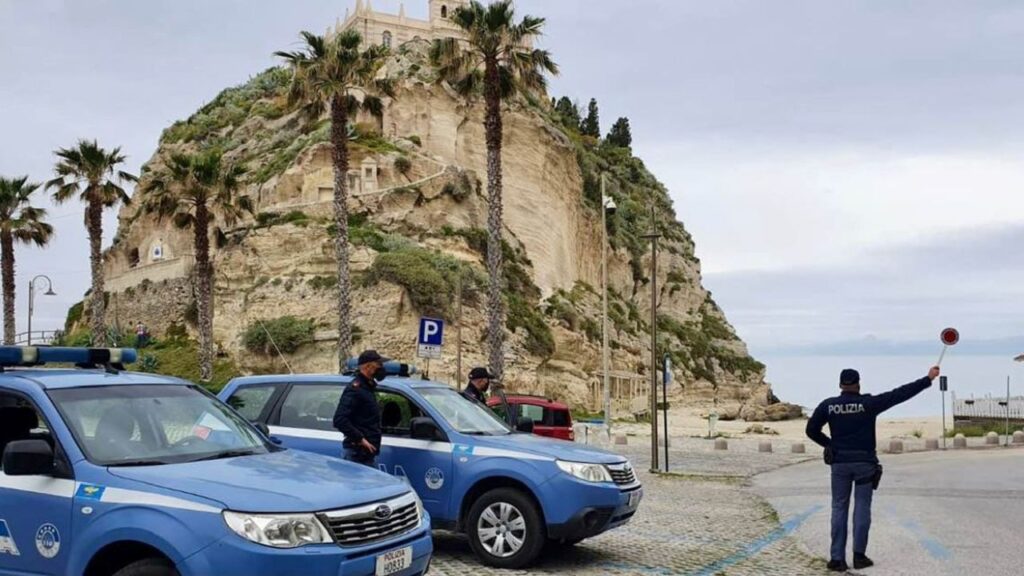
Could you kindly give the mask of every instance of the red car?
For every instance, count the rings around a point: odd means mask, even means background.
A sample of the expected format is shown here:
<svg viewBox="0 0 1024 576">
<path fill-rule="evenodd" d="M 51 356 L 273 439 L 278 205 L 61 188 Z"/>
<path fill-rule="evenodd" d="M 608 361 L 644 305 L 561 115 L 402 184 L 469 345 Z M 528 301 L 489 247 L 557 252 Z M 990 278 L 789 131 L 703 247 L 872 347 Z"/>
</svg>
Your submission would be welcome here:
<svg viewBox="0 0 1024 576">
<path fill-rule="evenodd" d="M 507 400 L 517 415 L 518 421 L 532 420 L 534 424 L 533 433 L 542 436 L 570 441 L 574 440 L 573 424 L 569 408 L 566 404 L 555 402 L 544 397 L 527 395 L 506 395 Z M 499 397 L 493 396 L 487 400 L 487 405 L 504 420 L 506 416 Z"/>
</svg>

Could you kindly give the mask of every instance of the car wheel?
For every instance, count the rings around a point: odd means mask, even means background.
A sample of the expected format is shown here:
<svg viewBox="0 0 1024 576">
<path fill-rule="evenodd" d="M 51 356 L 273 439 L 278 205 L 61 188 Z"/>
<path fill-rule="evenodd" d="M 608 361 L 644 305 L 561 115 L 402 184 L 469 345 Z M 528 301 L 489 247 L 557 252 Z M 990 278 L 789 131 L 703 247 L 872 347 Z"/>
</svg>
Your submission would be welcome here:
<svg viewBox="0 0 1024 576">
<path fill-rule="evenodd" d="M 520 569 L 532 563 L 542 551 L 546 541 L 546 530 L 537 506 L 531 498 L 519 490 L 508 488 L 502 488 L 489 491 L 476 500 L 470 509 L 467 519 L 467 529 L 471 547 L 479 558 L 489 566 L 508 569 Z"/>
<path fill-rule="evenodd" d="M 113 576 L 180 576 L 172 563 L 164 559 L 151 558 L 132 563 L 113 574 Z"/>
</svg>

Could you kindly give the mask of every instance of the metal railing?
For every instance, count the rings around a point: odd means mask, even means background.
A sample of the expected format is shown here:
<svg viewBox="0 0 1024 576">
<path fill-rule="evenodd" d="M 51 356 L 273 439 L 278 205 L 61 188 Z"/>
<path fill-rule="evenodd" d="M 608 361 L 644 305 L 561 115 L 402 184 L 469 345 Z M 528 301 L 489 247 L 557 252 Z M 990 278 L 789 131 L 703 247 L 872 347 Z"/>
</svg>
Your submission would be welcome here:
<svg viewBox="0 0 1024 576">
<path fill-rule="evenodd" d="M 49 345 L 62 336 L 63 330 L 33 330 L 31 333 L 31 338 L 29 338 L 29 332 L 23 332 L 16 335 L 14 345 L 23 346 L 31 344 L 34 345 Z"/>
</svg>

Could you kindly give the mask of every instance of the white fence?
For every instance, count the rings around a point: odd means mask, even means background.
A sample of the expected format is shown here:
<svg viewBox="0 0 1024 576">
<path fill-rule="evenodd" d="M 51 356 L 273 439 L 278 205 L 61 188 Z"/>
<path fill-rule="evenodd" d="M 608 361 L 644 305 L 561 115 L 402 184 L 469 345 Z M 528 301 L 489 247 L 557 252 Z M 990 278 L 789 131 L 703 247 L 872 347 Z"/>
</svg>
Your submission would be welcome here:
<svg viewBox="0 0 1024 576">
<path fill-rule="evenodd" d="M 1004 420 L 1008 418 L 1012 421 L 1024 421 L 1024 397 L 1010 397 L 1008 404 L 1006 397 L 996 397 L 989 396 L 982 398 L 952 399 L 952 409 L 954 420 L 969 421 Z"/>
</svg>

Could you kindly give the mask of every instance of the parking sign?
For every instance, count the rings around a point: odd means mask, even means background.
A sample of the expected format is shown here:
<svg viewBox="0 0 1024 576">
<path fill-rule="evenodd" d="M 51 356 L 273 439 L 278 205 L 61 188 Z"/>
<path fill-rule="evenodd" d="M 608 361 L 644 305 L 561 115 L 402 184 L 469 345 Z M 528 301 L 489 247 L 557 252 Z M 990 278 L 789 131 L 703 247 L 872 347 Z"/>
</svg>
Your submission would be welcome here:
<svg viewBox="0 0 1024 576">
<path fill-rule="evenodd" d="M 421 318 L 418 337 L 418 358 L 436 359 L 440 358 L 443 344 L 444 321 L 440 319 L 428 318 Z"/>
</svg>

